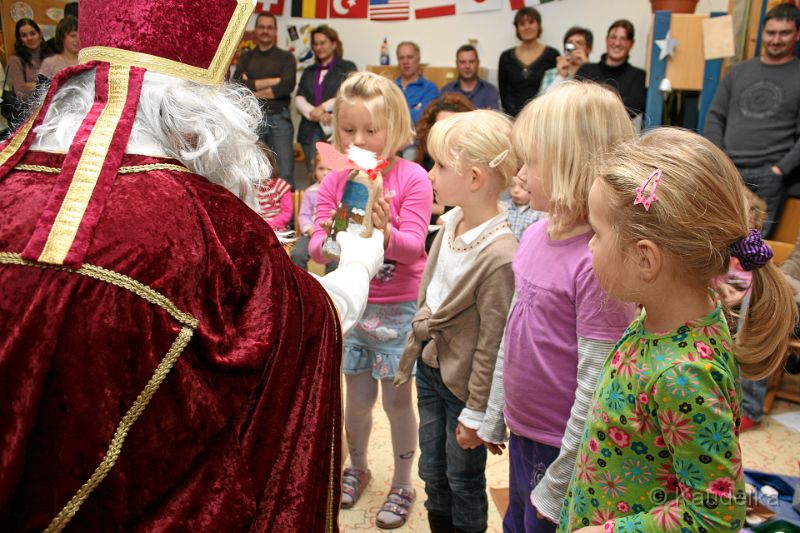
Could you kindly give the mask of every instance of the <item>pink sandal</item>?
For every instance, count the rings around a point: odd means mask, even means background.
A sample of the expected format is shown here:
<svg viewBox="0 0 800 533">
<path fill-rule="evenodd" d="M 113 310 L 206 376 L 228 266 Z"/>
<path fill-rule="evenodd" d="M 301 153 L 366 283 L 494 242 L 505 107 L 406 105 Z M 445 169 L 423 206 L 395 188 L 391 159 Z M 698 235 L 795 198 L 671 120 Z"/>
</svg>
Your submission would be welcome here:
<svg viewBox="0 0 800 533">
<path fill-rule="evenodd" d="M 376 521 L 376 525 L 382 529 L 394 529 L 403 526 L 407 520 L 416 498 L 416 492 L 414 488 L 406 489 L 408 488 L 392 487 L 387 498 L 378 514 Z M 388 521 L 380 519 L 381 513 L 390 513 L 395 516 L 396 520 Z"/>
<path fill-rule="evenodd" d="M 348 467 L 343 470 L 342 485 L 342 492 L 341 509 L 349 509 L 354 506 L 369 483 L 371 478 L 371 474 L 369 470 L 365 471 L 352 467 Z M 344 497 L 349 497 L 348 501 Z"/>
</svg>

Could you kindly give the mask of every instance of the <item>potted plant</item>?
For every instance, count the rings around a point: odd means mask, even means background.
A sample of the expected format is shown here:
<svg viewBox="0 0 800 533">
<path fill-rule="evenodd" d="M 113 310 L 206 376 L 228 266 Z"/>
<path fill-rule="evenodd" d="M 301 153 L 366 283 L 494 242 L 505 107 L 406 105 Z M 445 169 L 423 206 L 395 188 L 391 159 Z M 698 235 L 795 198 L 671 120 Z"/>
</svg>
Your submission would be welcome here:
<svg viewBox="0 0 800 533">
<path fill-rule="evenodd" d="M 698 0 L 651 0 L 652 12 L 661 11 L 670 11 L 674 13 L 679 13 L 694 14 Z"/>
</svg>

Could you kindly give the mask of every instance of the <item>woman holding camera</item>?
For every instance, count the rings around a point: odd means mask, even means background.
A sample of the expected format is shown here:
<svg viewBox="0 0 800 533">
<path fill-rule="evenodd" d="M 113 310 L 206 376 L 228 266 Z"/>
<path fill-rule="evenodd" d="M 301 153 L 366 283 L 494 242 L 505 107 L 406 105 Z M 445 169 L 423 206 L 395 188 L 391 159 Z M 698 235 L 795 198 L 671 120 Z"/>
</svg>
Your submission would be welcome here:
<svg viewBox="0 0 800 533">
<path fill-rule="evenodd" d="M 556 66 L 545 72 L 537 97 L 541 96 L 565 80 L 574 78 L 579 68 L 587 62 L 593 46 L 593 34 L 590 29 L 577 26 L 572 26 L 565 34 L 563 42 L 564 48 L 564 54 L 557 57 Z"/>
<path fill-rule="evenodd" d="M 534 7 L 524 7 L 515 13 L 514 22 L 517 38 L 522 42 L 518 45 L 503 52 L 500 57 L 498 71 L 498 86 L 502 107 L 505 112 L 514 117 L 521 111 L 525 104 L 537 95 L 545 72 L 556 65 L 556 58 L 560 55 L 557 50 L 538 41 L 541 34 L 541 15 Z"/>
</svg>

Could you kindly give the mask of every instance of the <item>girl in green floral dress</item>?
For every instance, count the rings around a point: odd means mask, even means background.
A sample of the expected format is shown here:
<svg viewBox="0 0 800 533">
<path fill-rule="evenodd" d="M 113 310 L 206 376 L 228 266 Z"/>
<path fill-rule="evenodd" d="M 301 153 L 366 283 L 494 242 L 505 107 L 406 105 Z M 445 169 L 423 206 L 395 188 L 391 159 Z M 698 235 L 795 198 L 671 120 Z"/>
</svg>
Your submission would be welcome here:
<svg viewBox="0 0 800 533">
<path fill-rule="evenodd" d="M 721 151 L 699 136 L 683 130 L 661 128 L 617 148 L 604 162 L 589 195 L 589 219 L 595 235 L 589 245 L 596 276 L 610 297 L 640 303 L 644 309 L 612 351 L 599 378 L 560 521 L 560 531 L 603 532 L 737 531 L 744 526 L 745 502 L 739 441 L 740 403 L 739 373 L 754 380 L 770 374 L 782 363 L 797 314 L 791 290 L 770 260 L 771 252 L 756 231 L 749 229 L 741 180 L 734 166 Z M 719 302 L 708 287 L 712 278 L 726 272 L 732 255 L 753 273 L 752 298 L 744 327 L 734 344 Z"/>
</svg>

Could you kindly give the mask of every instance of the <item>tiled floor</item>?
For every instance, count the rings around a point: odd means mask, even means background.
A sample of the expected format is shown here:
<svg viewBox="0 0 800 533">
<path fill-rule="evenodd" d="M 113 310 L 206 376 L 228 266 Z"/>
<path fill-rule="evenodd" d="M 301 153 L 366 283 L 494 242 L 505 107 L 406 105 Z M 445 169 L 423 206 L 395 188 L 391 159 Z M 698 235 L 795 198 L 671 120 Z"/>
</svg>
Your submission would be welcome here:
<svg viewBox="0 0 800 533">
<path fill-rule="evenodd" d="M 379 404 L 374 409 L 374 422 L 370 445 L 369 460 L 373 478 L 358 504 L 352 509 L 340 512 L 339 522 L 342 532 L 359 531 L 382 531 L 375 526 L 375 517 L 389 489 L 392 475 L 391 448 L 388 421 Z M 784 474 L 799 475 L 798 464 L 800 457 L 800 434 L 767 417 L 763 423 L 741 437 L 745 467 Z M 408 522 L 397 532 L 429 532 L 424 505 L 424 485 L 417 476 L 415 464 L 414 473 L 414 482 L 419 497 Z M 508 471 L 507 454 L 498 457 L 490 455 L 487 464 L 487 484 L 489 488 L 508 487 Z M 502 517 L 489 496 L 489 533 L 502 533 Z M 784 402 L 777 402 L 772 414 L 800 410 L 800 406 Z"/>
</svg>

